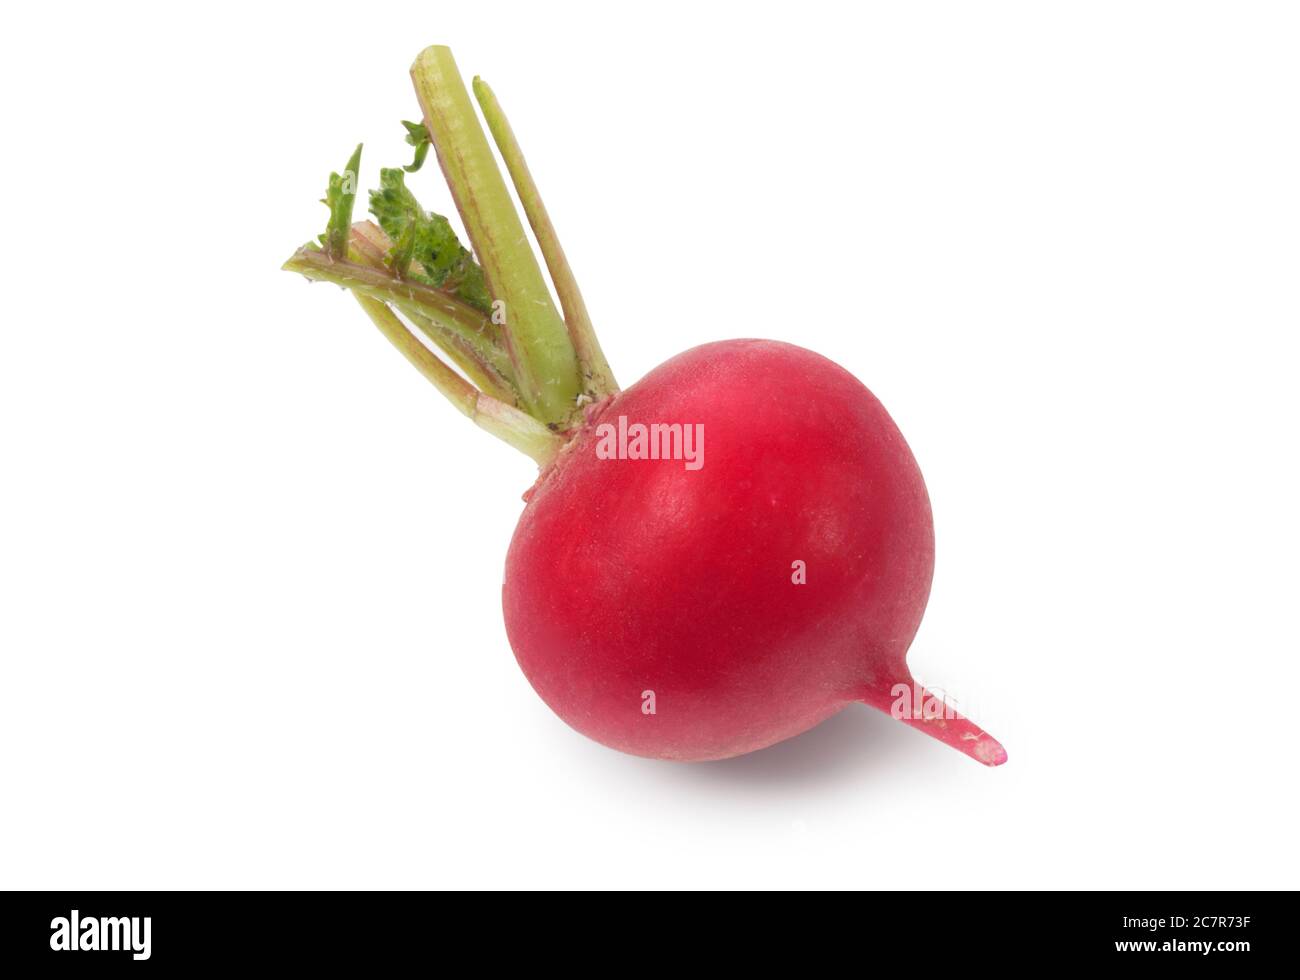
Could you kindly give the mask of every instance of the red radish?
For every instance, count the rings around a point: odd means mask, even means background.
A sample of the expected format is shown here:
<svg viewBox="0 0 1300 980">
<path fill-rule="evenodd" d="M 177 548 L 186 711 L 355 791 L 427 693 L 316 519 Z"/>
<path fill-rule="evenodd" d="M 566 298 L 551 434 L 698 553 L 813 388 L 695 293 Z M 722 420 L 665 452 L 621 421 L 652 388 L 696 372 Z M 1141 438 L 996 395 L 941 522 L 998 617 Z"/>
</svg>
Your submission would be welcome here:
<svg viewBox="0 0 1300 980">
<path fill-rule="evenodd" d="M 753 751 L 803 732 L 857 700 L 889 710 L 895 683 L 913 684 L 904 658 L 924 612 L 933 571 L 933 532 L 926 488 L 907 444 L 882 406 L 852 375 L 823 357 L 797 347 L 771 341 L 739 340 L 706 345 L 677 356 L 598 408 L 533 490 L 510 547 L 503 593 L 508 635 L 523 671 L 548 705 L 579 732 L 624 752 L 677 760 L 718 759 Z M 703 425 L 705 465 L 691 471 L 678 459 L 600 459 L 596 452 L 598 424 L 619 415 L 630 425 L 675 422 Z M 914 724 L 989 765 L 1006 760 L 1000 745 L 967 721 L 940 718 Z M 644 693 L 653 692 L 655 714 L 642 712 Z M 802 561 L 804 577 L 791 572 Z"/>
<path fill-rule="evenodd" d="M 565 317 L 555 310 L 448 50 L 432 47 L 412 69 L 426 122 L 406 124 L 418 165 L 432 144 L 474 244 L 474 256 L 460 246 L 446 221 L 418 208 L 399 171 L 386 171 L 371 206 L 382 227 L 350 224 L 358 153 L 326 193 L 332 216 L 322 248 L 302 248 L 285 267 L 351 288 L 380 330 L 465 414 L 542 464 L 507 555 L 503 602 L 508 636 L 523 671 L 546 703 L 572 727 L 603 744 L 636 755 L 684 761 L 716 760 L 754 751 L 805 731 L 856 701 L 882 709 L 990 766 L 1007 760 L 1000 743 L 937 701 L 915 706 L 906 655 L 924 612 L 932 580 L 934 545 L 929 499 L 919 468 L 895 424 L 875 397 L 850 373 L 815 353 L 775 341 L 737 340 L 703 345 L 672 359 L 623 392 L 613 380 L 541 200 L 494 95 L 477 79 L 474 88 L 554 280 Z M 464 378 L 445 364 L 398 318 L 400 312 L 461 368 Z"/>
</svg>

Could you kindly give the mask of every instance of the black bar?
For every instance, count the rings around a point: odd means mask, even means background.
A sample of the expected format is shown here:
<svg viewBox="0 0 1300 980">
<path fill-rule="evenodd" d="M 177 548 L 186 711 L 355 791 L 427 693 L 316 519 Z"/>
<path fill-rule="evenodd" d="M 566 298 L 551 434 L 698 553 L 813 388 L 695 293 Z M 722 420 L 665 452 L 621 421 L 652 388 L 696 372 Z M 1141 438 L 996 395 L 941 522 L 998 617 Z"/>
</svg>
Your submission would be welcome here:
<svg viewBox="0 0 1300 980">
<path fill-rule="evenodd" d="M 264 966 L 376 969 L 424 962 L 441 964 L 457 948 L 490 958 L 515 952 L 535 957 L 535 968 L 589 958 L 611 964 L 595 951 L 608 942 L 622 948 L 629 964 L 659 960 L 668 971 L 695 947 L 713 956 L 762 963 L 776 954 L 850 955 L 865 968 L 923 974 L 978 966 L 1116 965 L 1240 969 L 1294 960 L 1294 892 L 927 892 L 760 895 L 734 893 L 570 895 L 561 896 L 370 892 L 12 892 L 0 894 L 0 971 L 16 977 L 12 967 L 99 974 Z M 72 935 L 74 909 L 80 942 L 66 949 Z"/>
</svg>

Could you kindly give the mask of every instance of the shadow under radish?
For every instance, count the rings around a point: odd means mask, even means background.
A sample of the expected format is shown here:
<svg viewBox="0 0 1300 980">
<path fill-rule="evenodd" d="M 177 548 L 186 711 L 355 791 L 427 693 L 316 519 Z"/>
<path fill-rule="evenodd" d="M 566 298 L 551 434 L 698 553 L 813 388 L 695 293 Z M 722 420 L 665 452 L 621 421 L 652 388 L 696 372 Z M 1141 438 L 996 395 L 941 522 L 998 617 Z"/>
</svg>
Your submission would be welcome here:
<svg viewBox="0 0 1300 980">
<path fill-rule="evenodd" d="M 764 786 L 829 784 L 839 781 L 848 782 L 887 772 L 925 765 L 925 758 L 943 759 L 948 754 L 888 716 L 861 704 L 851 704 L 842 711 L 809 731 L 763 750 L 726 760 L 689 764 L 671 764 L 679 779 L 720 784 Z"/>
</svg>

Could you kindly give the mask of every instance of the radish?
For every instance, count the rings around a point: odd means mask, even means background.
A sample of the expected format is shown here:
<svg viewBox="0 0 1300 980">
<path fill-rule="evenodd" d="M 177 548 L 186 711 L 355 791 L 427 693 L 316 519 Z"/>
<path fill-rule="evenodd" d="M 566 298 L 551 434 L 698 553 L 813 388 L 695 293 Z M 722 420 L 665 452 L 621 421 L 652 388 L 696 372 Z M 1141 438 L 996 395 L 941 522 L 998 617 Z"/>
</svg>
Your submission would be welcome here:
<svg viewBox="0 0 1300 980">
<path fill-rule="evenodd" d="M 1000 743 L 915 683 L 905 659 L 927 604 L 933 569 L 933 527 L 925 483 L 907 444 L 884 408 L 852 374 L 815 353 L 777 341 L 737 340 L 706 344 L 671 359 L 626 390 L 620 390 L 600 347 L 579 290 L 508 122 L 490 88 L 475 78 L 475 95 L 542 253 L 563 313 L 555 305 L 449 49 L 434 46 L 421 53 L 411 71 L 424 122 L 404 124 L 416 158 L 404 168 L 384 170 L 369 203 L 377 222 L 351 222 L 361 147 L 326 189 L 330 221 L 319 243 L 299 248 L 284 268 L 349 288 L 379 330 L 465 415 L 540 464 L 507 556 L 503 600 L 507 632 L 519 664 L 538 694 L 569 725 L 598 742 L 631 754 L 683 761 L 719 760 L 760 749 L 807 730 L 856 701 L 878 708 L 990 766 L 1007 760 Z M 433 147 L 473 247 L 463 248 L 446 219 L 423 209 L 405 183 Z"/>
</svg>

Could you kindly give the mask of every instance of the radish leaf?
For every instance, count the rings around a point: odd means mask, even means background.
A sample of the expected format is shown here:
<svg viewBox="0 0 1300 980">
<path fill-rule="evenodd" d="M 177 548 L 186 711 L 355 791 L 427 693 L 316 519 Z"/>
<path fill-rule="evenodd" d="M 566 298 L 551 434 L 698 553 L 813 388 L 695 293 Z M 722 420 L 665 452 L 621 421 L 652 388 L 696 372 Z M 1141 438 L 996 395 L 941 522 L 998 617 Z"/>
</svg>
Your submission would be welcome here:
<svg viewBox="0 0 1300 980">
<path fill-rule="evenodd" d="M 370 210 L 383 230 L 396 245 L 388 260 L 397 274 L 450 293 L 481 312 L 491 312 L 491 298 L 487 290 L 482 269 L 475 262 L 471 253 L 462 246 L 446 217 L 425 211 L 405 184 L 405 171 L 397 168 L 385 168 L 380 171 L 381 188 L 370 192 Z"/>
<path fill-rule="evenodd" d="M 353 208 L 355 200 L 362 146 L 358 144 L 342 174 L 331 172 L 324 202 L 329 207 L 330 215 L 326 232 L 320 239 L 325 251 L 333 258 L 340 259 L 346 258 Z"/>
</svg>

